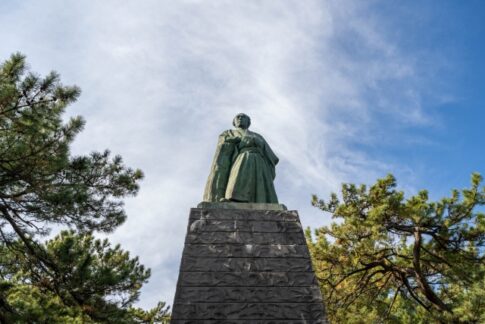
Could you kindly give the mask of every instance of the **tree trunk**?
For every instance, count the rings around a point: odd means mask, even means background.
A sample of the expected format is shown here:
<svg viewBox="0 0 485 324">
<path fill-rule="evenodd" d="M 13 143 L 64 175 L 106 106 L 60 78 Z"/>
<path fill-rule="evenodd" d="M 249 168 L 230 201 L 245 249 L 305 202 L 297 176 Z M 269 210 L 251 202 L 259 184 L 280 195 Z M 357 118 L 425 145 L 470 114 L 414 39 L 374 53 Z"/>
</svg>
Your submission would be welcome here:
<svg viewBox="0 0 485 324">
<path fill-rule="evenodd" d="M 417 283 L 421 291 L 428 300 L 436 307 L 441 311 L 445 311 L 453 314 L 449 306 L 448 306 L 437 296 L 429 285 L 425 277 L 422 272 L 420 260 L 421 254 L 421 250 L 422 238 L 419 226 L 414 227 L 414 236 L 415 240 L 413 250 L 413 264 Z"/>
</svg>

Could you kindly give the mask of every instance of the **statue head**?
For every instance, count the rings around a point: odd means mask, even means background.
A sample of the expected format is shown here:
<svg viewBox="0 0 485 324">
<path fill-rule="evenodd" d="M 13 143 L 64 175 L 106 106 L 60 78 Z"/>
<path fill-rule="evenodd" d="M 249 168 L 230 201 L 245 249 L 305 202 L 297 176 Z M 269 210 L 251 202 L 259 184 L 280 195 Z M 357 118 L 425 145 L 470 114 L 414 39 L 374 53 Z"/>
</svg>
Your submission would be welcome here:
<svg viewBox="0 0 485 324">
<path fill-rule="evenodd" d="M 243 113 L 240 113 L 236 115 L 233 120 L 233 125 L 237 128 L 248 129 L 251 123 L 251 120 L 249 116 Z"/>
</svg>

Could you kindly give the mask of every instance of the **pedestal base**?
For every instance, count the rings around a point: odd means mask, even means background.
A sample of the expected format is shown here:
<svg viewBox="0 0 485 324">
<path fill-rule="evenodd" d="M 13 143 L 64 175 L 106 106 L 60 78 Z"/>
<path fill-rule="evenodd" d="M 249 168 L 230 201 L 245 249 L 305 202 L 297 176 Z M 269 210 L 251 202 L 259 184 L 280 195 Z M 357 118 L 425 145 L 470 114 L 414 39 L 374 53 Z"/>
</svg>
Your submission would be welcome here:
<svg viewBox="0 0 485 324">
<path fill-rule="evenodd" d="M 284 323 L 326 323 L 322 297 L 311 265 L 311 261 L 302 228 L 296 211 L 276 210 L 193 208 L 191 211 L 172 314 L 172 324 L 247 323 L 255 324 Z"/>
</svg>

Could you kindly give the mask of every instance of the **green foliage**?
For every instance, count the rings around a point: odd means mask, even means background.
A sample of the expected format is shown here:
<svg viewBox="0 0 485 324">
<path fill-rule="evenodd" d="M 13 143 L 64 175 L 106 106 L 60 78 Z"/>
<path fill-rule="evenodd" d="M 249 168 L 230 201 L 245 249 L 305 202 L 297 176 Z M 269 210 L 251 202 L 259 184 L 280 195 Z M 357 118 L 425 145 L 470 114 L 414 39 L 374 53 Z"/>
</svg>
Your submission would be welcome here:
<svg viewBox="0 0 485 324">
<path fill-rule="evenodd" d="M 126 217 L 122 207 L 121 197 L 135 194 L 138 189 L 137 181 L 143 177 L 141 171 L 125 168 L 119 155 L 110 160 L 109 152 L 93 153 L 89 156 L 70 157 L 69 146 L 77 133 L 81 132 L 84 122 L 80 117 L 71 118 L 66 124 L 62 119 L 62 114 L 68 104 L 76 100 L 80 92 L 79 88 L 63 86 L 59 81 L 59 76 L 54 72 L 42 78 L 26 70 L 25 58 L 19 54 L 15 54 L 0 66 L 0 228 L 3 233 L 2 240 L 7 241 L 18 237 L 26 241 L 28 236 L 45 233 L 45 226 L 56 223 L 75 227 L 81 230 L 111 231 L 123 222 Z"/>
<path fill-rule="evenodd" d="M 149 310 L 145 310 L 138 308 L 130 308 L 129 311 L 137 323 L 157 323 L 168 324 L 170 321 L 170 314 L 164 302 L 159 302 L 155 308 Z"/>
<path fill-rule="evenodd" d="M 59 297 L 48 291 L 43 291 L 39 288 L 35 286 L 24 284 L 17 284 L 5 291 L 5 299 L 10 303 L 11 310 L 4 313 L 2 318 L 5 323 L 91 323 L 90 317 L 84 315 L 81 308 L 74 306 L 69 307 L 64 304 Z"/>
<path fill-rule="evenodd" d="M 20 249 L 4 248 L 2 252 L 2 278 L 9 278 L 8 285 L 5 281 L 4 297 L 11 308 L 10 317 L 27 322 L 36 321 L 50 323 L 80 322 L 113 323 L 139 323 L 162 322 L 162 318 L 167 318 L 167 309 L 162 302 L 153 310 L 145 311 L 131 307 L 138 297 L 142 284 L 147 281 L 151 272 L 139 264 L 138 258 L 130 258 L 129 253 L 122 250 L 119 245 L 111 247 L 107 240 L 96 239 L 90 234 L 77 234 L 73 231 L 64 231 L 41 246 L 48 258 L 56 264 L 55 277 L 28 260 L 24 260 L 24 255 Z"/>
<path fill-rule="evenodd" d="M 422 191 L 406 200 L 402 191 L 396 191 L 396 180 L 390 175 L 370 187 L 345 184 L 342 188 L 342 202 L 333 193 L 328 203 L 313 196 L 313 205 L 330 214 L 339 221 L 315 230 L 315 242 L 311 237 L 311 233 L 306 231 L 316 271 L 320 281 L 330 319 L 336 322 L 354 323 L 373 322 L 403 323 L 455 322 L 481 322 L 485 315 L 483 304 L 485 272 L 484 264 L 485 226 L 485 216 L 477 210 L 485 203 L 485 188 L 480 188 L 481 176 L 473 173 L 471 188 L 460 191 L 454 190 L 450 198 L 445 198 L 437 202 L 429 201 L 427 191 Z"/>
<path fill-rule="evenodd" d="M 111 247 L 107 240 L 97 240 L 90 234 L 94 231 L 111 232 L 126 219 L 122 198 L 137 194 L 139 181 L 143 176 L 141 171 L 127 168 L 119 155 L 111 158 L 109 152 L 95 152 L 85 156 L 71 156 L 69 148 L 76 135 L 83 129 L 84 121 L 80 116 L 64 121 L 62 116 L 67 106 L 75 101 L 81 92 L 78 87 L 61 85 L 58 75 L 54 71 L 43 78 L 29 71 L 23 55 L 14 54 L 0 66 L 0 322 L 63 323 L 138 323 L 164 322 L 167 317 L 167 309 L 162 302 L 151 310 L 146 311 L 132 307 L 143 284 L 151 273 L 118 246 Z M 48 234 L 53 225 L 70 228 L 46 243 L 40 243 L 41 238 Z"/>
</svg>

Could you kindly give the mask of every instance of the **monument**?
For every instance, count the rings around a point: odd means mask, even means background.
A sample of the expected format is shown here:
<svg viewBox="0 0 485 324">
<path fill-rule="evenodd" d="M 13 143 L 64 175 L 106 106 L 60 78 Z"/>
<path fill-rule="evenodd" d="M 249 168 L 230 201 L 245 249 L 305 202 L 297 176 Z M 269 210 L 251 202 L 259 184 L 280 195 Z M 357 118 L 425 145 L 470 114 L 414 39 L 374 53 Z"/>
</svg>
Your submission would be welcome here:
<svg viewBox="0 0 485 324">
<path fill-rule="evenodd" d="M 250 118 L 244 114 L 238 114 L 233 121 L 234 129 L 224 131 L 219 137 L 215 154 L 205 189 L 203 201 L 197 207 L 191 209 L 172 313 L 172 324 L 247 323 L 257 324 L 282 323 L 326 323 L 322 298 L 312 265 L 297 211 L 288 211 L 286 207 L 278 202 L 273 182 L 278 158 L 262 136 L 249 130 Z"/>
</svg>

